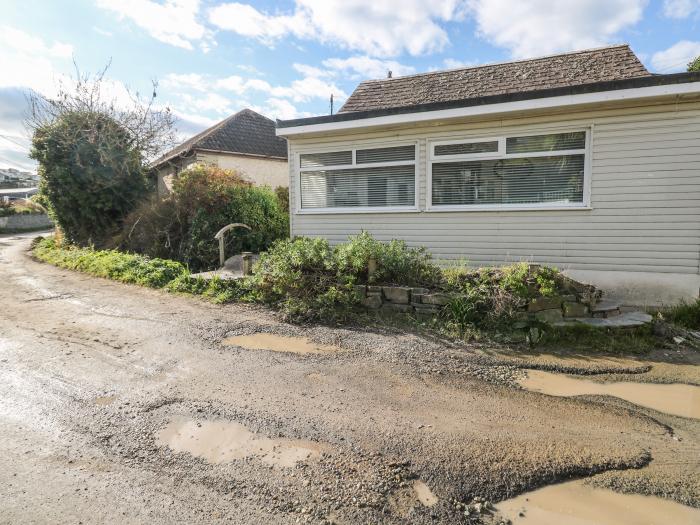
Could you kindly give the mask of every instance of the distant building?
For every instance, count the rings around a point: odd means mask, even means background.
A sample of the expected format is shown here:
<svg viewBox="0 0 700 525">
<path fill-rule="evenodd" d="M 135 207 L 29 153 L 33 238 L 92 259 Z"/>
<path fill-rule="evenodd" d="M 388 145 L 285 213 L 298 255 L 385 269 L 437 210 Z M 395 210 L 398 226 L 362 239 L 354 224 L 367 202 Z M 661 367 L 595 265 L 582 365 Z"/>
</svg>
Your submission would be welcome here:
<svg viewBox="0 0 700 525">
<path fill-rule="evenodd" d="M 170 191 L 173 181 L 182 170 L 195 163 L 202 163 L 235 170 L 245 179 L 256 185 L 273 187 L 288 186 L 287 147 L 286 140 L 276 136 L 275 122 L 249 109 L 244 109 L 181 144 L 154 161 L 152 165 L 157 178 L 158 194 L 165 195 Z"/>
</svg>

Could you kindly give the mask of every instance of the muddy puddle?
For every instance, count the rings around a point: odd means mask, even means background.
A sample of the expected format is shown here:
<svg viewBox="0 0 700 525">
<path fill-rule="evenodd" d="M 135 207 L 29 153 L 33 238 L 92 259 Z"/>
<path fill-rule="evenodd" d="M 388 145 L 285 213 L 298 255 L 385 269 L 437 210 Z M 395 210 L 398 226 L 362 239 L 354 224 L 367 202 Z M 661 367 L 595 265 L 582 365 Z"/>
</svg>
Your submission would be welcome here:
<svg viewBox="0 0 700 525">
<path fill-rule="evenodd" d="M 320 354 L 331 353 L 341 351 L 339 347 L 316 343 L 307 338 L 301 337 L 280 336 L 273 334 L 260 332 L 255 334 L 239 336 L 229 337 L 223 340 L 222 344 L 229 346 L 237 346 L 253 350 L 267 350 L 279 352 L 302 354 Z"/>
<path fill-rule="evenodd" d="M 589 380 L 570 377 L 565 375 L 536 370 L 528 370 L 527 377 L 519 380 L 519 384 L 526 389 L 556 396 L 597 395 L 607 395 L 617 397 L 635 404 L 673 415 L 691 418 L 700 418 L 700 387 L 681 384 L 661 384 L 628 382 L 600 383 Z"/>
<path fill-rule="evenodd" d="M 439 499 L 433 493 L 429 487 L 424 482 L 420 481 L 415 481 L 413 485 L 413 489 L 417 497 L 421 504 L 427 507 L 431 507 L 438 503 Z"/>
<path fill-rule="evenodd" d="M 99 406 L 107 406 L 111 404 L 116 400 L 116 396 L 112 395 L 110 396 L 100 396 L 93 399 L 94 403 Z"/>
<path fill-rule="evenodd" d="M 330 448 L 315 442 L 280 438 L 271 439 L 250 431 L 240 423 L 222 420 L 203 421 L 183 420 L 172 422 L 156 434 L 158 443 L 168 447 L 177 452 L 187 452 L 195 456 L 200 457 L 211 463 L 223 463 L 238 459 L 255 457 L 267 464 L 282 467 L 293 467 L 300 461 L 316 458 Z"/>
<path fill-rule="evenodd" d="M 700 521 L 700 510 L 659 498 L 647 496 L 616 493 L 610 490 L 591 487 L 579 480 L 549 486 L 499 503 L 496 507 L 502 516 L 511 520 L 514 525 L 670 525 L 697 525 Z"/>
</svg>

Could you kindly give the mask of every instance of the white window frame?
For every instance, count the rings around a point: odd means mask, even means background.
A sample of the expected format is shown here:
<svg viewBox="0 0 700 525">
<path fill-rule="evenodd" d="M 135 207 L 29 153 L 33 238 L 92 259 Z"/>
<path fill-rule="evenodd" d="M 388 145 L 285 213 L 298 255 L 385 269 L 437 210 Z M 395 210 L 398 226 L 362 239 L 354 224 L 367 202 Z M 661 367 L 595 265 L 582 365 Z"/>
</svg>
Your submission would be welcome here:
<svg viewBox="0 0 700 525">
<path fill-rule="evenodd" d="M 541 129 L 528 132 L 519 132 L 515 131 L 506 135 L 474 138 L 442 140 L 432 140 L 428 142 L 428 150 L 426 171 L 427 175 L 426 186 L 426 211 L 433 212 L 468 211 L 523 211 L 542 210 L 546 211 L 569 210 L 584 210 L 591 209 L 590 199 L 591 193 L 591 144 L 592 126 L 571 128 Z M 465 204 L 455 205 L 432 205 L 432 168 L 434 163 L 479 160 L 495 160 L 515 158 L 545 157 L 584 154 L 583 202 L 577 203 L 560 203 L 496 204 L 472 205 Z M 506 154 L 506 139 L 512 137 L 522 137 L 566 133 L 571 132 L 585 132 L 585 145 L 584 149 Z M 434 155 L 435 146 L 464 143 L 493 142 L 499 141 L 499 152 L 452 155 Z"/>
<path fill-rule="evenodd" d="M 419 175 L 418 164 L 419 152 L 418 141 L 406 141 L 402 142 L 378 143 L 359 145 L 349 147 L 342 145 L 331 147 L 300 150 L 296 154 L 294 160 L 294 166 L 296 178 L 296 187 L 297 197 L 295 207 L 295 213 L 300 215 L 311 214 L 387 213 L 414 213 L 419 211 Z M 301 173 L 306 172 L 364 168 L 400 166 L 409 166 L 414 165 L 414 204 L 409 206 L 393 206 L 375 207 L 369 206 L 353 207 L 302 208 L 302 186 Z M 371 163 L 356 163 L 356 150 L 377 149 L 401 146 L 415 146 L 414 161 L 398 161 Z M 352 164 L 339 165 L 308 168 L 301 168 L 301 155 L 348 150 L 352 151 Z"/>
</svg>

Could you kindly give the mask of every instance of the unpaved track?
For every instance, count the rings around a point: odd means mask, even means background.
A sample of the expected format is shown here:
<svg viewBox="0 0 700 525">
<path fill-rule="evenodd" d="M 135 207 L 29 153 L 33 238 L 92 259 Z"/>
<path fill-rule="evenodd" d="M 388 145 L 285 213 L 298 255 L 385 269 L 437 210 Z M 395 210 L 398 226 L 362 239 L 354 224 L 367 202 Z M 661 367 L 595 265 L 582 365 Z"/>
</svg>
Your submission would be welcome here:
<svg viewBox="0 0 700 525">
<path fill-rule="evenodd" d="M 193 299 L 101 280 L 35 262 L 27 257 L 28 236 L 0 236 L 0 522 L 7 523 L 188 523 L 407 522 L 457 522 L 464 519 L 450 500 L 469 501 L 475 495 L 496 501 L 560 479 L 652 463 L 642 470 L 606 472 L 599 482 L 619 489 L 659 494 L 698 506 L 698 424 L 604 398 L 565 399 L 517 390 L 508 384 L 516 370 L 478 352 L 445 346 L 416 336 L 319 327 L 299 328 L 281 322 L 267 310 L 239 305 L 219 307 Z M 265 437 L 318 442 L 325 454 L 288 468 L 249 458 L 214 464 L 159 444 L 155 436 L 172 420 L 232 420 Z M 342 352 L 304 355 L 244 349 L 220 344 L 228 337 L 263 331 L 280 335 L 301 335 L 323 344 L 342 347 Z M 423 507 L 410 487 L 419 478 L 441 499 L 433 507 Z"/>
</svg>

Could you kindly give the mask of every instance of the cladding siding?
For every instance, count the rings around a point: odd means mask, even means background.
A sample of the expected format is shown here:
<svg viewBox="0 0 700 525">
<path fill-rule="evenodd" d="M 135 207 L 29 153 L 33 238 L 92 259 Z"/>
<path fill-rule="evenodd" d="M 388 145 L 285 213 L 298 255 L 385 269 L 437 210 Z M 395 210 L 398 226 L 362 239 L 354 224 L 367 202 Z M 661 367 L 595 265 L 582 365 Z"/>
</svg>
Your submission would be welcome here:
<svg viewBox="0 0 700 525">
<path fill-rule="evenodd" d="M 698 274 L 700 246 L 700 101 L 624 108 L 581 111 L 576 113 L 435 125 L 406 126 L 364 133 L 356 131 L 343 135 L 290 139 L 291 206 L 293 211 L 292 235 L 322 236 L 337 244 L 363 229 L 381 240 L 399 238 L 414 246 L 426 246 L 438 260 L 464 261 L 474 265 L 491 265 L 523 260 L 555 265 L 562 269 L 639 271 Z M 552 211 L 520 211 L 448 212 L 426 211 L 426 182 L 428 141 L 461 137 L 477 138 L 577 126 L 591 128 L 591 209 Z M 295 164 L 299 152 L 322 148 L 387 143 L 393 140 L 416 140 L 418 145 L 419 212 L 391 213 L 295 214 L 298 197 Z"/>
</svg>

